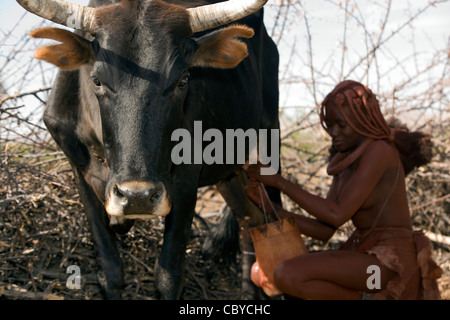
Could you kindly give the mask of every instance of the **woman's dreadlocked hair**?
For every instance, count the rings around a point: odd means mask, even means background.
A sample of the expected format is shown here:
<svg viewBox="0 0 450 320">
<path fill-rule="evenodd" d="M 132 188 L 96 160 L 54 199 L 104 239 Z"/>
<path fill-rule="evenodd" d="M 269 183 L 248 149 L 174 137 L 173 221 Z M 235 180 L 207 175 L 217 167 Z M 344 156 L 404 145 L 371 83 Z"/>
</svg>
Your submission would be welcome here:
<svg viewBox="0 0 450 320">
<path fill-rule="evenodd" d="M 392 118 L 388 123 L 381 112 L 378 101 L 370 89 L 359 83 L 351 80 L 347 80 L 338 84 L 331 93 L 328 94 L 321 105 L 320 115 L 321 125 L 327 129 L 325 121 L 326 117 L 326 106 L 338 108 L 340 112 L 348 124 L 359 134 L 368 138 L 376 140 L 386 140 L 394 143 L 398 150 L 406 175 L 415 168 L 430 162 L 432 155 L 432 145 L 430 136 L 421 132 L 409 132 L 408 128 L 397 120 Z M 346 105 L 358 123 L 352 123 L 343 108 Z"/>
</svg>

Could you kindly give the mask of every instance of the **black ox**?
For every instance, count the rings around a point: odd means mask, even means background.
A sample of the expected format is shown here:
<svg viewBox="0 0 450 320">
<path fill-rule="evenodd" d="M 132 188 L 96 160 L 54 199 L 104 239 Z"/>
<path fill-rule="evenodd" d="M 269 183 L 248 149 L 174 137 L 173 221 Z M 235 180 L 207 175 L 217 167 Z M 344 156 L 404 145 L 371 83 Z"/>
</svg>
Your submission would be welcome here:
<svg viewBox="0 0 450 320">
<path fill-rule="evenodd" d="M 76 29 L 76 33 L 54 28 L 45 28 L 31 32 L 33 37 L 59 40 L 61 44 L 38 48 L 36 58 L 47 60 L 61 68 L 45 110 L 44 121 L 53 137 L 70 161 L 88 219 L 104 275 L 103 287 L 108 298 L 119 298 L 123 280 L 122 262 L 116 245 L 115 232 L 124 233 L 131 228 L 133 220 L 165 215 L 164 243 L 155 268 L 156 286 L 164 299 L 180 298 L 184 273 L 185 250 L 194 213 L 198 187 L 216 184 L 243 228 L 258 223 L 248 218 L 252 207 L 245 195 L 241 176 L 235 174 L 240 164 L 187 164 L 173 165 L 170 152 L 176 143 L 170 136 L 177 128 L 184 128 L 193 134 L 194 121 L 202 121 L 203 129 L 216 128 L 222 131 L 235 128 L 278 129 L 278 53 L 264 26 L 262 8 L 266 1 L 235 0 L 223 2 L 211 0 L 192 1 L 124 0 L 120 2 L 92 0 L 89 8 L 60 1 L 16 0 L 27 10 L 52 21 Z M 248 238 L 244 235 L 243 250 L 249 250 Z M 245 266 L 248 281 L 249 259 Z M 236 20 L 240 25 L 228 25 Z"/>
</svg>

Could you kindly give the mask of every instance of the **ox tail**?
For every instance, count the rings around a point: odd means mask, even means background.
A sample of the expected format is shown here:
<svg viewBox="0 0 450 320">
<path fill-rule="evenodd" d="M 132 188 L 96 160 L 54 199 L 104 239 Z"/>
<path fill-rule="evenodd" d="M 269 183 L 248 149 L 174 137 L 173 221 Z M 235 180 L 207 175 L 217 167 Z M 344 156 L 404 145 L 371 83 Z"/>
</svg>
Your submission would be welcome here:
<svg viewBox="0 0 450 320">
<path fill-rule="evenodd" d="M 240 249 L 239 238 L 239 225 L 232 211 L 228 205 L 225 205 L 222 210 L 220 219 L 218 223 L 211 226 L 203 245 L 202 250 L 203 257 L 206 259 L 210 259 L 218 263 L 224 264 L 226 267 L 236 263 L 237 255 Z"/>
</svg>

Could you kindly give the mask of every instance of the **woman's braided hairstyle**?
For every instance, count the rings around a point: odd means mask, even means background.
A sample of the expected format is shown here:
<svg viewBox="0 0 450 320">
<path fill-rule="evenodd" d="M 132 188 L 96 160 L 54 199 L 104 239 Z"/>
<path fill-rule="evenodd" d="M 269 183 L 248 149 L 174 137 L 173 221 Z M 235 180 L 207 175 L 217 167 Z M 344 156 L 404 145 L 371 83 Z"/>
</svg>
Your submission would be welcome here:
<svg viewBox="0 0 450 320">
<path fill-rule="evenodd" d="M 326 106 L 331 107 L 337 107 L 344 118 L 354 131 L 365 137 L 376 140 L 386 140 L 393 143 L 398 148 L 404 169 L 406 175 L 417 167 L 430 162 L 432 155 L 432 145 L 430 136 L 421 132 L 410 132 L 406 126 L 399 124 L 398 120 L 394 119 L 387 122 L 381 112 L 378 101 L 375 96 L 369 88 L 355 81 L 347 80 L 338 84 L 326 97 L 321 105 L 320 114 L 321 125 L 327 130 L 325 121 L 326 117 Z M 347 106 L 358 123 L 352 123 L 342 107 Z"/>
</svg>

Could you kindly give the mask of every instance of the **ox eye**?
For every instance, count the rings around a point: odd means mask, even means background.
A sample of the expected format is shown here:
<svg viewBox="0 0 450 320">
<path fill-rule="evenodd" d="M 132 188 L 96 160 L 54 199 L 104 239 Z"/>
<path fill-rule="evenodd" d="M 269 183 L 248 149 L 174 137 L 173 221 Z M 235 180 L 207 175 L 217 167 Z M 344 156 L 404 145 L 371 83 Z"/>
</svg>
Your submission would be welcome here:
<svg viewBox="0 0 450 320">
<path fill-rule="evenodd" d="M 94 84 L 98 87 L 101 86 L 101 82 L 100 81 L 96 76 L 92 76 L 92 80 Z"/>
<path fill-rule="evenodd" d="M 183 76 L 178 83 L 178 87 L 181 88 L 182 88 L 186 87 L 189 81 L 189 74 L 184 76 Z"/>
</svg>

